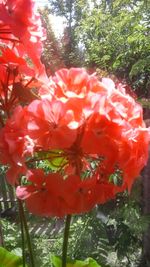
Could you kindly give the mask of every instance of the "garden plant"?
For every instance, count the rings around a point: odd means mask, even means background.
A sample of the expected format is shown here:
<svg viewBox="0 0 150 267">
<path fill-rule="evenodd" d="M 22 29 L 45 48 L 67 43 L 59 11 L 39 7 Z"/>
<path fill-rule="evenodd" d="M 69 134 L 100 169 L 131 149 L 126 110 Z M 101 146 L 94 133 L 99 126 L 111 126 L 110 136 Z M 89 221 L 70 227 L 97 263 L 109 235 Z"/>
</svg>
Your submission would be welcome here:
<svg viewBox="0 0 150 267">
<path fill-rule="evenodd" d="M 76 259 L 72 260 L 67 258 L 67 251 L 70 225 L 72 217 L 90 212 L 96 205 L 103 204 L 112 199 L 118 194 L 127 190 L 130 192 L 133 184 L 148 160 L 148 146 L 150 138 L 150 129 L 146 128 L 143 118 L 143 111 L 141 106 L 134 97 L 127 93 L 123 84 L 119 82 L 115 84 L 110 78 L 103 78 L 99 80 L 95 73 L 89 73 L 85 68 L 63 68 L 56 71 L 54 75 L 48 76 L 44 64 L 40 61 L 43 48 L 43 42 L 46 38 L 46 31 L 42 26 L 40 16 L 37 11 L 33 0 L 0 0 L 0 7 L 0 164 L 5 167 L 7 182 L 15 188 L 21 224 L 22 240 L 22 259 L 8 252 L 4 248 L 0 248 L 0 266 L 5 267 L 29 266 L 36 267 L 25 212 L 25 208 L 34 215 L 45 217 L 55 217 L 64 218 L 65 222 L 64 234 L 61 257 L 53 256 L 52 262 L 55 267 L 78 266 L 96 267 L 100 266 L 95 260 L 90 257 L 84 260 Z M 29 255 L 29 259 L 26 258 L 25 249 L 25 235 L 27 240 Z M 26 10 L 25 16 L 21 13 Z"/>
</svg>

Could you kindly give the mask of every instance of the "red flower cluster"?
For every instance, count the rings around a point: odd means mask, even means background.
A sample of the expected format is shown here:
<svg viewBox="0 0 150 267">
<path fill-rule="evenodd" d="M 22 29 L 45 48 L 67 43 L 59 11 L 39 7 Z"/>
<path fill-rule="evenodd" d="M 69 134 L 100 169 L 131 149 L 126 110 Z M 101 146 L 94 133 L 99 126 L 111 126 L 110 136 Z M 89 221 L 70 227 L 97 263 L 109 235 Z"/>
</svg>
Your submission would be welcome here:
<svg viewBox="0 0 150 267">
<path fill-rule="evenodd" d="M 36 98 L 37 98 L 38 88 L 41 84 L 42 80 L 46 81 L 45 80 L 46 77 L 44 65 L 41 63 L 40 59 L 43 47 L 42 42 L 45 38 L 45 31 L 42 27 L 40 18 L 36 11 L 35 6 L 33 0 L 1 0 L 0 3 L 0 73 L 0 128 L 5 124 L 6 117 L 10 117 L 14 108 L 19 104 L 25 104 Z M 32 65 L 27 64 L 27 55 L 32 61 Z M 37 87 L 34 91 L 34 97 L 31 89 Z M 26 12 L 24 16 L 23 15 L 24 10 Z"/>
<path fill-rule="evenodd" d="M 9 163 L 14 173 L 11 178 L 9 170 L 8 180 L 11 184 L 18 183 L 18 178 L 22 175 L 27 175 L 27 184 L 17 187 L 17 194 L 19 198 L 24 199 L 30 211 L 37 214 L 47 216 L 62 216 L 66 214 L 86 212 L 92 208 L 98 203 L 103 203 L 109 199 L 115 197 L 116 193 L 130 188 L 135 179 L 146 163 L 148 155 L 149 129 L 146 129 L 143 120 L 141 107 L 132 97 L 125 93 L 124 87 L 116 88 L 113 82 L 109 79 L 105 79 L 101 82 L 93 75 L 89 76 L 84 69 L 77 69 L 73 68 L 69 70 L 65 69 L 58 71 L 54 77 L 50 78 L 49 86 L 40 89 L 41 100 L 36 100 L 32 102 L 26 107 L 15 110 L 14 115 L 7 122 L 1 133 L 0 140 L 2 153 L 7 150 L 4 161 Z M 50 167 L 47 175 L 40 169 L 34 169 L 38 166 L 40 168 L 43 166 Z"/>
<path fill-rule="evenodd" d="M 26 186 L 18 186 L 16 191 L 19 198 L 26 201 L 27 208 L 34 214 L 38 215 L 47 216 L 63 216 L 66 214 L 75 214 L 85 212 L 87 212 L 94 207 L 96 203 L 103 203 L 112 198 L 119 188 L 114 188 L 113 184 L 101 183 L 96 176 L 91 179 L 81 181 L 80 177 L 76 175 L 69 175 L 66 180 L 61 174 L 52 173 L 45 175 L 41 169 L 37 170 L 29 171 L 27 174 L 28 181 L 33 184 Z"/>
<path fill-rule="evenodd" d="M 34 1 L 32 0 L 1 0 L 0 3 L 0 41 L 2 44 L 5 43 L 8 45 L 15 47 L 15 49 L 20 56 L 24 55 L 26 52 L 32 60 L 35 65 L 39 68 L 43 68 L 40 59 L 41 54 L 42 50 L 42 42 L 45 38 L 45 32 L 41 25 L 41 21 L 39 16 L 36 11 Z"/>
</svg>

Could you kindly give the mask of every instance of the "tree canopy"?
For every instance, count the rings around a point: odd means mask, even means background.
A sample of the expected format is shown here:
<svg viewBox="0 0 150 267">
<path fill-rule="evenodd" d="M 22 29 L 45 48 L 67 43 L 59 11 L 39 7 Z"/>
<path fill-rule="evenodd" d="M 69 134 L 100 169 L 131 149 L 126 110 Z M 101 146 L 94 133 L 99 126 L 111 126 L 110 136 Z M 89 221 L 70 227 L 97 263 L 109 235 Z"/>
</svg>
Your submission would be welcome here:
<svg viewBox="0 0 150 267">
<path fill-rule="evenodd" d="M 99 67 L 111 73 L 113 73 L 122 79 L 126 79 L 130 83 L 132 83 L 135 88 L 138 88 L 137 92 L 142 96 L 148 95 L 149 84 L 148 80 L 150 76 L 150 44 L 149 29 L 150 7 L 146 1 L 137 1 L 139 0 L 132 1 L 126 0 L 122 1 L 118 0 L 112 1 L 93 1 L 93 8 L 83 17 L 78 30 L 78 38 L 83 43 L 85 50 L 85 61 L 87 65 L 94 67 Z"/>
<path fill-rule="evenodd" d="M 150 75 L 150 37 L 149 32 L 150 10 L 150 4 L 145 0 L 92 0 L 88 1 L 82 0 L 49 0 L 51 12 L 64 18 L 66 22 L 66 26 L 62 40 L 63 57 L 64 63 L 67 67 L 74 66 L 82 66 L 95 69 L 98 68 L 107 73 L 114 74 L 116 77 L 129 83 L 140 97 L 149 97 L 149 89 L 150 85 L 149 81 Z"/>
</svg>

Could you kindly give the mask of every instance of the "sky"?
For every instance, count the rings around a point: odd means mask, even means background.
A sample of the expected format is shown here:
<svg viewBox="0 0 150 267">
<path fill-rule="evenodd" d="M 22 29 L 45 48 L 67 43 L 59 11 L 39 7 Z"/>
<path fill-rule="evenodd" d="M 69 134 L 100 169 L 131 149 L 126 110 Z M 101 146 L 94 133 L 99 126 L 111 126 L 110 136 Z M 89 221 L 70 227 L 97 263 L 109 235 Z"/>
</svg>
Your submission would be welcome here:
<svg viewBox="0 0 150 267">
<path fill-rule="evenodd" d="M 39 6 L 43 6 L 47 4 L 48 4 L 48 0 L 35 0 L 35 1 Z"/>
</svg>

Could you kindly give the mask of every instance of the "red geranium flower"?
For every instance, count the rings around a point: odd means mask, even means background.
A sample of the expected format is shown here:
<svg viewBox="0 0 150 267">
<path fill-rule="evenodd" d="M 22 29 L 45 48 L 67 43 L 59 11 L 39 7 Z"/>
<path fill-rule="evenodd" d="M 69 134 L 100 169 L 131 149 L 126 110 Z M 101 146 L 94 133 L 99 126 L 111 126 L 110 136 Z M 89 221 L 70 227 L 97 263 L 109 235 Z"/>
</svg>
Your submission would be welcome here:
<svg viewBox="0 0 150 267">
<path fill-rule="evenodd" d="M 42 170 L 32 170 L 34 171 L 29 171 L 27 174 L 27 178 L 30 183 L 30 185 L 26 186 L 18 186 L 16 192 L 18 197 L 24 200 L 25 200 L 27 206 L 30 211 L 35 214 L 43 216 L 56 216 L 61 217 L 65 215 L 65 214 L 69 214 L 73 211 L 69 202 L 66 202 L 66 195 L 68 194 L 72 195 L 72 191 L 76 186 L 75 180 L 71 182 L 71 188 L 70 187 L 68 188 L 68 181 L 70 181 L 70 179 L 65 180 L 62 178 L 64 177 L 59 174 L 52 173 L 47 175 L 46 176 Z M 72 189 L 71 190 L 70 192 L 68 189 Z"/>
<path fill-rule="evenodd" d="M 67 214 L 74 214 L 78 213 L 87 212 L 94 207 L 96 203 L 101 204 L 114 197 L 116 193 L 124 189 L 116 186 L 116 188 L 111 184 L 107 182 L 102 183 L 98 176 L 93 177 L 89 179 L 82 181 L 79 176 L 73 175 L 69 176 L 65 180 L 61 174 L 52 173 L 47 175 L 46 176 L 42 170 L 38 169 L 39 170 L 29 170 L 26 176 L 27 180 L 31 184 L 24 186 L 18 186 L 16 191 L 17 197 L 25 201 L 27 207 L 29 211 L 37 215 L 44 216 L 54 216 L 61 217 Z"/>
<path fill-rule="evenodd" d="M 64 69 L 59 71 L 54 78 L 51 79 L 49 86 L 49 94 L 45 89 L 41 100 L 34 101 L 28 106 L 21 111 L 22 117 L 24 113 L 26 118 L 20 128 L 18 137 L 23 135 L 23 144 L 21 150 L 23 157 L 23 162 L 28 169 L 29 163 L 39 162 L 48 163 L 51 168 L 51 173 L 46 176 L 40 172 L 40 176 L 43 180 L 44 190 L 38 189 L 35 184 L 41 188 L 41 180 L 34 170 L 31 172 L 34 179 L 32 186 L 20 187 L 17 195 L 23 198 L 24 194 L 28 208 L 33 212 L 40 215 L 51 215 L 62 216 L 66 214 L 86 212 L 92 208 L 98 203 L 103 203 L 109 199 L 114 197 L 116 193 L 126 189 L 130 189 L 132 184 L 146 163 L 148 157 L 149 129 L 146 129 L 143 121 L 142 108 L 133 98 L 125 93 L 124 87 L 115 88 L 115 84 L 109 79 L 105 79 L 100 83 L 95 76 L 88 75 L 85 70 L 72 68 L 71 70 Z M 32 153 L 27 157 L 29 151 L 25 141 L 27 136 L 34 144 Z M 7 140 L 8 151 L 10 151 L 10 142 Z M 38 209 L 34 202 L 39 203 Z M 15 148 L 15 138 L 12 142 Z M 13 153 L 8 155 L 12 159 Z M 15 151 L 17 159 L 17 148 Z M 44 200 L 47 204 L 44 207 Z M 18 120 L 17 115 L 14 120 Z M 18 151 L 18 156 L 22 155 Z M 52 207 L 49 203 L 53 203 Z M 54 207 L 56 202 L 56 210 Z"/>
<path fill-rule="evenodd" d="M 62 149 L 70 147 L 74 142 L 76 138 L 76 130 L 72 129 L 69 128 L 69 124 L 72 118 L 71 116 L 68 116 L 67 111 L 65 104 L 60 101 L 56 101 L 56 100 L 49 102 L 51 101 L 44 99 L 46 100 L 36 100 L 31 103 L 27 108 L 28 113 L 29 117 L 27 124 L 28 133 L 31 139 L 34 140 L 35 144 L 40 148 L 44 150 L 55 149 Z"/>
</svg>

